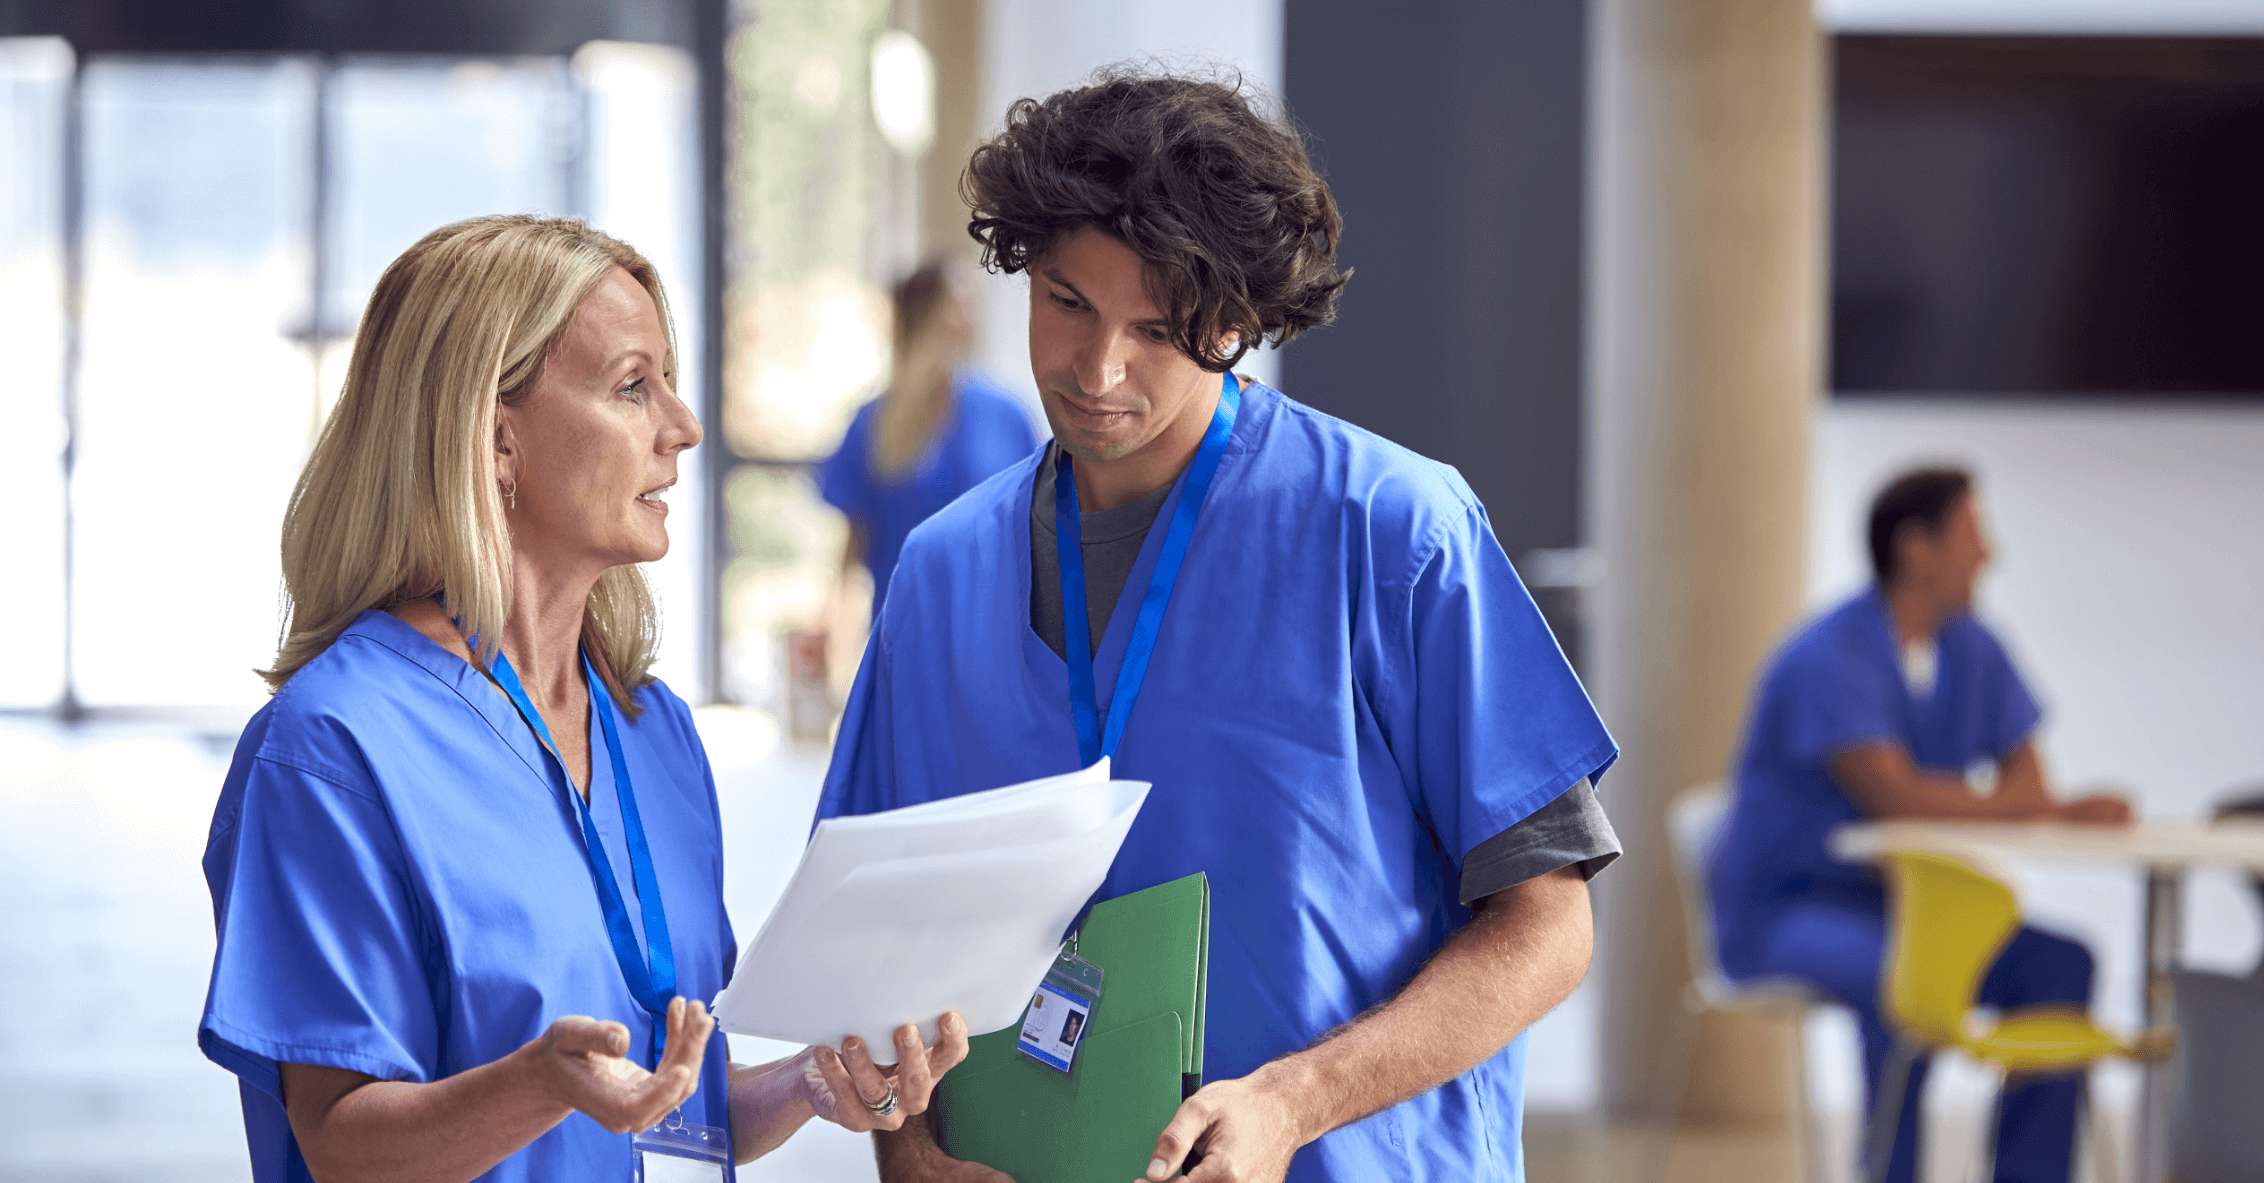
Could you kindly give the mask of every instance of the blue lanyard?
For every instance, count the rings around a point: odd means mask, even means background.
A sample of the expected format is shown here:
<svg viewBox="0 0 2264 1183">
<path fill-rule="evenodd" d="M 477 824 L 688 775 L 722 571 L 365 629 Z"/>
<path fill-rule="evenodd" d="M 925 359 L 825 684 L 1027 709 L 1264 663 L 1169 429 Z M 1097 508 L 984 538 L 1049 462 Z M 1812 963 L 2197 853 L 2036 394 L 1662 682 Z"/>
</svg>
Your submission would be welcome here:
<svg viewBox="0 0 2264 1183">
<path fill-rule="evenodd" d="M 1143 597 L 1116 683 L 1104 730 L 1099 721 L 1087 610 L 1080 523 L 1070 455 L 1062 450 L 1057 463 L 1056 492 L 1057 545 L 1072 714 L 1079 741 L 1082 765 L 1088 767 L 1116 751 L 1141 686 L 1196 522 L 1219 467 L 1239 410 L 1240 390 L 1231 372 L 1223 376 L 1221 393 L 1213 418 L 1190 466 L 1160 552 Z"/>
<path fill-rule="evenodd" d="M 618 735 L 613 702 L 585 655 L 584 663 L 592 709 L 598 713 L 612 767 L 623 820 L 634 885 L 640 899 L 647 948 L 641 956 L 615 874 L 587 803 L 566 776 L 568 794 L 578 811 L 590 872 L 601 902 L 605 924 L 623 977 L 634 999 L 654 1017 L 652 1052 L 655 1067 L 665 1043 L 668 1006 L 676 994 L 676 978 L 670 935 L 648 845 Z M 499 650 L 491 673 L 564 774 L 564 762 L 540 714 L 536 711 L 506 657 Z"/>
</svg>

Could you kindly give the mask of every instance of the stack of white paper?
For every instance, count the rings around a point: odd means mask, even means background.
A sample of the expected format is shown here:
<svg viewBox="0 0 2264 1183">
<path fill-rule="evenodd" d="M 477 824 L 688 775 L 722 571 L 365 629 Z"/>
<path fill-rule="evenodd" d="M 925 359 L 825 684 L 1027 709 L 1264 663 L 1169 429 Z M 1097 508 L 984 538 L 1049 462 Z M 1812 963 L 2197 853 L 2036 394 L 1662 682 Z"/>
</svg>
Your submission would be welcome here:
<svg viewBox="0 0 2264 1183">
<path fill-rule="evenodd" d="M 918 1024 L 924 1042 L 934 1042 L 938 1016 L 956 1010 L 976 1035 L 1012 1026 L 1057 953 L 1063 933 L 1102 882 L 1150 787 L 1146 782 L 1110 781 L 1107 758 L 1079 772 L 871 815 L 820 821 L 782 898 L 746 951 L 728 988 L 712 1004 L 724 1031 L 837 1048 L 848 1035 L 863 1038 L 877 1064 L 894 1063 L 893 1030 L 907 1022 Z"/>
</svg>

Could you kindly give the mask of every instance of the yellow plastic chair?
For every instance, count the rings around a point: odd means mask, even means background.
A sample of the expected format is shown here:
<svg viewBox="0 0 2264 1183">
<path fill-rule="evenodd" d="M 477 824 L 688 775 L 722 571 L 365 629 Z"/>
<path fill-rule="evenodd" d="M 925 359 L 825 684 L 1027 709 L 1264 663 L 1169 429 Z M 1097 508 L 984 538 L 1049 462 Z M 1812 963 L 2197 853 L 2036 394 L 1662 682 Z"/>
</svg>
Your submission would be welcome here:
<svg viewBox="0 0 2264 1183">
<path fill-rule="evenodd" d="M 2009 887 L 1957 859 L 1932 853 L 1894 852 L 1884 860 L 1890 892 L 1890 947 L 1881 973 L 1884 1020 L 1899 1034 L 1898 1047 L 1883 1071 L 1872 1115 L 1865 1176 L 1874 1183 L 1884 1178 L 1910 1071 L 1920 1057 L 1941 1049 L 1956 1049 L 2006 1075 L 2077 1072 L 2108 1056 L 2153 1060 L 2166 1055 L 2172 1042 L 2167 1031 L 2151 1031 L 2127 1043 L 2096 1025 L 2084 1011 L 2062 1004 L 2006 1010 L 1987 1023 L 1974 1012 L 1982 979 L 2020 925 L 2019 906 Z M 2111 1156 L 2094 1149 L 2102 1171 Z M 1993 1145 L 1983 1145 L 1984 1156 L 1993 1157 Z"/>
</svg>

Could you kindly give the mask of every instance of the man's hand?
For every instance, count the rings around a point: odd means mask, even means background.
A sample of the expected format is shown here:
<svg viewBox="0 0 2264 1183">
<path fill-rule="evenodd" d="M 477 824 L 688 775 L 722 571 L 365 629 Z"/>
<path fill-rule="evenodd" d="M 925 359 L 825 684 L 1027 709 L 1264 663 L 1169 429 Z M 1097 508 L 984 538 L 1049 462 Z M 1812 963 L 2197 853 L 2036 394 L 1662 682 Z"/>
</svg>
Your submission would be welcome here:
<svg viewBox="0 0 2264 1183">
<path fill-rule="evenodd" d="M 1484 1062 L 1570 993 L 1586 971 L 1592 944 L 1587 884 L 1578 867 L 1569 865 L 1474 902 L 1472 922 L 1460 929 L 1394 999 L 1332 1032 L 1306 1050 L 1274 1060 L 1244 1078 L 1211 1083 L 1183 1103 L 1160 1137 L 1144 1183 L 1156 1183 L 1185 1168 L 1188 1183 L 1280 1183 L 1299 1149 L 1323 1134 L 1430 1090 Z"/>
<path fill-rule="evenodd" d="M 2054 810 L 2054 820 L 2068 823 L 2119 828 L 2128 827 L 2134 820 L 2133 810 L 2127 798 L 2117 793 L 2103 792 L 2075 798 L 2058 804 Z"/>
<path fill-rule="evenodd" d="M 652 1128 L 694 1094 L 713 1022 L 701 1001 L 678 998 L 670 1003 L 664 1055 L 656 1070 L 649 1073 L 626 1057 L 631 1042 L 627 1027 L 620 1023 L 575 1016 L 558 1019 L 540 1039 L 529 1045 L 540 1075 L 558 1102 L 587 1114 L 607 1130 L 616 1134 Z"/>
<path fill-rule="evenodd" d="M 846 1039 L 841 1055 L 826 1047 L 811 1048 L 803 1072 L 812 1108 L 818 1116 L 854 1132 L 896 1130 L 928 1109 L 936 1082 L 967 1056 L 969 1048 L 965 1022 L 956 1012 L 948 1012 L 939 1019 L 937 1044 L 923 1047 L 916 1025 L 906 1023 L 895 1031 L 896 1064 L 884 1070 L 875 1066 L 861 1039 Z M 894 1112 L 884 1117 L 872 1111 L 870 1105 L 883 1104 L 893 1088 L 899 1101 Z"/>
<path fill-rule="evenodd" d="M 1281 1183 L 1296 1152 L 1310 1139 L 1297 1108 L 1287 1102 L 1282 1091 L 1269 1085 L 1269 1074 L 1263 1069 L 1251 1076 L 1209 1084 L 1184 1101 L 1159 1138 L 1143 1183 L 1160 1183 L 1180 1171 L 1195 1154 L 1201 1158 L 1185 1176 L 1189 1183 Z"/>
</svg>

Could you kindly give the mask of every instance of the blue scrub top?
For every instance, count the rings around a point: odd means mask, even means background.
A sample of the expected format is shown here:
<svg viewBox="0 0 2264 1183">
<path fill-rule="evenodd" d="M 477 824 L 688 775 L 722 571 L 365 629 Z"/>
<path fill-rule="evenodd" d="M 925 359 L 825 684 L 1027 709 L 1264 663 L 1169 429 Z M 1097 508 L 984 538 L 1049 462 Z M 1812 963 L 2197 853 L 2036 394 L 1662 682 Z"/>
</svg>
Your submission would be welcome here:
<svg viewBox="0 0 2264 1183">
<path fill-rule="evenodd" d="M 878 398 L 861 407 L 837 451 L 817 467 L 816 476 L 821 497 L 866 529 L 868 539 L 865 561 L 874 579 L 873 611 L 877 619 L 907 535 L 918 524 L 985 479 L 1031 454 L 1040 441 L 1020 403 L 973 370 L 960 370 L 951 375 L 952 404 L 926 450 L 908 471 L 887 479 L 872 470 L 872 446 L 881 402 Z"/>
<path fill-rule="evenodd" d="M 1976 764 L 2000 762 L 2032 734 L 2041 712 L 1997 638 L 1969 612 L 1953 618 L 1939 631 L 1936 682 L 1926 697 L 1915 697 L 1902 676 L 1898 642 L 1883 594 L 1872 588 L 1847 600 L 1794 635 L 1772 658 L 1755 700 L 1736 774 L 1736 797 L 1709 857 L 1707 871 L 1721 957 L 1732 972 L 1757 955 L 1769 922 L 1786 903 L 1821 896 L 1884 909 L 1883 889 L 1869 867 L 1835 860 L 1825 846 L 1830 831 L 1865 814 L 1828 771 L 1829 760 L 1852 747 L 1882 742 L 1901 744 L 1922 771 L 1961 777 Z"/>
<path fill-rule="evenodd" d="M 1212 894 L 1205 1077 L 1238 1078 L 1392 997 L 1471 914 L 1457 902 L 1460 865 L 1469 851 L 1611 763 L 1617 751 L 1465 484 L 1452 470 L 1252 383 L 1196 529 L 1113 768 L 1155 785 L 1101 891 L 1104 899 L 1206 871 Z M 853 690 L 820 804 L 819 817 L 884 810 L 1072 770 L 1080 763 L 1064 661 L 1030 629 L 1032 458 L 983 484 L 915 531 Z M 1290 1180 L 1520 1180 L 1523 1037 L 1495 1057 L 1443 1087 L 1325 1136 L 1296 1155 Z M 1111 694 L 1141 597 L 1127 591 L 1097 647 L 1095 687 Z M 1166 531 L 1151 530 L 1126 587 L 1145 587 Z M 1181 490 L 1173 489 L 1156 520 L 1169 521 Z"/>
<path fill-rule="evenodd" d="M 472 667 L 389 614 L 370 610 L 285 685 L 245 728 L 217 806 L 204 861 L 219 937 L 198 1043 L 207 1056 L 239 1077 L 254 1178 L 260 1183 L 309 1180 L 279 1097 L 279 1062 L 341 1067 L 391 1081 L 431 1082 L 497 1059 L 542 1035 L 554 1019 L 577 1014 L 623 1022 L 632 1032 L 632 1056 L 649 1065 L 653 1021 L 630 995 L 608 939 L 568 784 L 504 694 Z M 681 996 L 712 1000 L 735 962 L 735 943 L 722 903 L 722 847 L 713 779 L 686 705 L 656 681 L 635 692 L 644 713 L 618 728 L 667 914 Z M 480 1178 L 497 1182 L 632 1179 L 630 1136 L 612 1134 L 578 1111 Z M 604 737 L 592 727 L 592 809 L 637 931 L 643 932 Z M 710 1039 L 698 1092 L 684 1107 L 685 1120 L 728 1129 L 727 1040 Z"/>
</svg>

